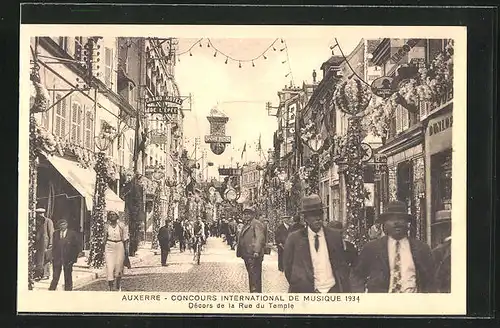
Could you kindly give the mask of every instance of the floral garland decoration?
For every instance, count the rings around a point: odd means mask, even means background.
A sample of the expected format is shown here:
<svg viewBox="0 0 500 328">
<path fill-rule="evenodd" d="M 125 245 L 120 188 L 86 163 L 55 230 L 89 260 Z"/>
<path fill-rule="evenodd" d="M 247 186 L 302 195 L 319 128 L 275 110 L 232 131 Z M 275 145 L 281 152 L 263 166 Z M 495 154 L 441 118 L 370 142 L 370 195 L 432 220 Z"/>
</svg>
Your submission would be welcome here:
<svg viewBox="0 0 500 328">
<path fill-rule="evenodd" d="M 92 213 L 91 231 L 90 252 L 88 260 L 89 266 L 93 268 L 99 268 L 103 267 L 105 259 L 104 260 L 105 239 L 106 235 L 105 226 L 106 205 L 105 192 L 108 187 L 107 180 L 108 173 L 107 172 L 107 167 L 105 161 L 105 155 L 102 151 L 97 154 L 97 160 L 94 168 L 96 172 L 96 182 L 94 195 L 94 201 Z"/>
<path fill-rule="evenodd" d="M 351 115 L 355 115 L 364 111 L 368 107 L 371 97 L 368 87 L 359 80 L 359 79 L 353 78 L 342 82 L 338 85 L 335 91 L 332 99 L 335 107 L 346 113 Z"/>
<path fill-rule="evenodd" d="M 429 102 L 437 105 L 441 100 L 453 87 L 453 68 L 454 42 L 451 38 L 447 43 L 445 50 L 440 53 L 427 65 L 420 67 L 415 77 L 404 82 L 400 85 L 399 90 L 386 100 L 378 97 L 370 104 L 371 110 L 364 123 L 366 129 L 378 137 L 386 138 L 389 130 L 390 121 L 394 116 L 397 105 L 402 104 L 409 105 L 415 107 L 421 102 Z"/>
</svg>

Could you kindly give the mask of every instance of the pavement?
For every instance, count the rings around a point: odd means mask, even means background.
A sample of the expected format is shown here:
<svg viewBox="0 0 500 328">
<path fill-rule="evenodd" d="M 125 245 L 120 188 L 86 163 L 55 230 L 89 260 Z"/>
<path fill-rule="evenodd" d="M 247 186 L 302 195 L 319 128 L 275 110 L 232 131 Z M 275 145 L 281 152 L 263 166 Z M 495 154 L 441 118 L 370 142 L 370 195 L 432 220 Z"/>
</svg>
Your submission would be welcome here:
<svg viewBox="0 0 500 328">
<path fill-rule="evenodd" d="M 248 292 L 248 277 L 243 260 L 236 257 L 236 252 L 229 247 L 221 238 L 209 237 L 202 253 L 200 265 L 194 264 L 193 255 L 190 251 L 180 252 L 177 247 L 172 249 L 165 267 L 161 266 L 159 252 L 148 250 L 148 255 L 141 257 L 142 261 L 135 265 L 133 264 L 131 269 L 126 269 L 122 281 L 122 291 L 188 292 L 234 292 L 239 293 Z M 288 285 L 283 273 L 278 271 L 277 252 L 273 249 L 270 255 L 265 255 L 262 274 L 263 288 L 264 293 L 275 293 L 287 292 Z M 75 288 L 75 290 L 86 291 L 107 291 L 107 284 L 103 275 Z"/>
<path fill-rule="evenodd" d="M 84 251 L 84 256 L 78 258 L 78 262 L 73 265 L 73 289 L 75 290 L 96 280 L 105 278 L 106 274 L 105 267 L 98 269 L 90 268 L 87 262 L 89 251 Z M 146 242 L 140 246 L 134 257 L 129 257 L 132 267 L 140 265 L 141 262 L 145 261 L 148 257 L 152 257 L 155 255 L 155 251 L 151 249 L 151 242 Z M 34 287 L 33 290 L 48 290 L 52 280 L 53 270 L 51 265 L 49 280 L 42 280 L 34 283 Z M 57 288 L 59 290 L 64 290 L 64 274 L 62 271 Z"/>
</svg>

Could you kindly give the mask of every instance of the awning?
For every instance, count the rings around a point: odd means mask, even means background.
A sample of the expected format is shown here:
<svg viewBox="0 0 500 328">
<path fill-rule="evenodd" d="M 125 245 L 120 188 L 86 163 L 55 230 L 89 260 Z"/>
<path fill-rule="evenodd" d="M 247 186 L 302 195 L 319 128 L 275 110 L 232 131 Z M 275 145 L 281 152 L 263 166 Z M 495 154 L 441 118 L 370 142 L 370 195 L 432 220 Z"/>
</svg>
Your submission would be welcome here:
<svg viewBox="0 0 500 328">
<path fill-rule="evenodd" d="M 48 161 L 52 164 L 57 171 L 59 171 L 64 178 L 85 198 L 86 207 L 90 211 L 92 210 L 93 202 L 93 198 L 95 187 L 96 174 L 95 170 L 83 168 L 77 165 L 76 163 L 57 156 L 47 156 Z M 116 195 L 111 189 L 107 188 L 105 193 L 106 203 L 106 210 L 111 210 L 119 212 L 123 212 L 125 207 L 125 202 Z"/>
</svg>

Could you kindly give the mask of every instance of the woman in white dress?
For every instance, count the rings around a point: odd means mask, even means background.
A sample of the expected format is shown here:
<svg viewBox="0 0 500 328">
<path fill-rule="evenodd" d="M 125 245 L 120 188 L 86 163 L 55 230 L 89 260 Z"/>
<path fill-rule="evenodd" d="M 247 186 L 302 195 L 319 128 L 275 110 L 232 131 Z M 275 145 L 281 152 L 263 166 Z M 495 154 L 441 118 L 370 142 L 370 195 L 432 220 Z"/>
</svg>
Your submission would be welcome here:
<svg viewBox="0 0 500 328">
<path fill-rule="evenodd" d="M 125 255 L 128 250 L 129 235 L 127 226 L 118 220 L 119 217 L 117 213 L 113 211 L 108 211 L 107 215 L 106 232 L 105 255 L 107 278 L 110 291 L 113 291 L 114 284 L 116 280 L 116 290 L 121 291 L 121 280 L 124 269 L 124 263 Z"/>
</svg>

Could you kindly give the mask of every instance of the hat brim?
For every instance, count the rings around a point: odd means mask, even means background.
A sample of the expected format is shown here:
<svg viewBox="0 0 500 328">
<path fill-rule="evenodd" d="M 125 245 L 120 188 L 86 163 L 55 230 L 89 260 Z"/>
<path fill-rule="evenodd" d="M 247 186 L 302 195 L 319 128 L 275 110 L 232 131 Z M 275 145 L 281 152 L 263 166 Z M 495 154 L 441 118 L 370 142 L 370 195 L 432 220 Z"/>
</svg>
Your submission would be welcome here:
<svg viewBox="0 0 500 328">
<path fill-rule="evenodd" d="M 377 223 L 381 223 L 386 221 L 389 217 L 394 216 L 402 217 L 408 221 L 411 221 L 412 216 L 410 214 L 398 212 L 385 212 L 380 214 L 378 219 L 376 221 Z"/>
<path fill-rule="evenodd" d="M 307 209 L 303 209 L 299 210 L 299 213 L 305 213 L 314 212 L 323 211 L 328 207 L 319 207 L 317 208 Z"/>
<path fill-rule="evenodd" d="M 431 226 L 434 226 L 444 224 L 451 224 L 451 219 L 441 219 L 441 220 L 431 223 Z"/>
</svg>

